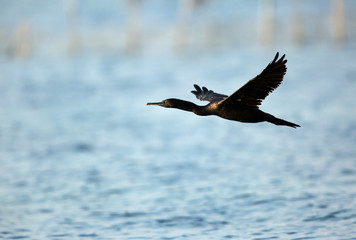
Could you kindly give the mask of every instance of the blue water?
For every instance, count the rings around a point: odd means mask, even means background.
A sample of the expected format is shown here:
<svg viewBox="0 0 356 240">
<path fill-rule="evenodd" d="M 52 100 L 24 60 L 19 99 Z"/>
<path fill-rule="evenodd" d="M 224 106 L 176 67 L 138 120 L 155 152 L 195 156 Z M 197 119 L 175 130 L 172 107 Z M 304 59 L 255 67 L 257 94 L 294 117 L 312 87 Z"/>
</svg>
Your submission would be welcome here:
<svg viewBox="0 0 356 240">
<path fill-rule="evenodd" d="M 337 43 L 332 37 L 330 26 L 330 3 L 322 0 L 304 3 L 305 40 L 296 45 L 292 42 L 291 1 L 276 1 L 276 29 L 274 46 L 258 46 L 258 1 L 210 1 L 200 6 L 192 16 L 186 48 L 174 49 L 175 27 L 179 25 L 179 1 L 144 1 L 140 13 L 142 34 L 137 51 L 130 52 L 125 42 L 130 24 L 127 1 L 78 1 L 78 22 L 68 22 L 66 7 L 77 1 L 35 1 L 0 2 L 0 239 L 156 239 L 169 240 L 250 239 L 257 240 L 268 239 L 299 240 L 303 239 L 338 240 L 356 239 L 356 87 L 355 2 L 346 0 L 346 41 Z M 145 105 L 166 98 L 175 97 L 201 104 L 190 92 L 196 83 L 223 94 L 230 94 L 260 72 L 274 57 L 276 50 L 286 54 L 288 71 L 283 84 L 264 101 L 261 109 L 276 116 L 301 125 L 298 129 L 273 125 L 268 123 L 248 124 L 229 121 L 214 116 L 202 117 L 187 112 Z M 71 49 L 71 31 L 78 31 L 81 47 Z M 17 51 L 22 42 L 32 47 L 28 55 Z"/>
<path fill-rule="evenodd" d="M 35 57 L 27 60 L 1 59 L 0 68 L 0 238 L 5 239 L 326 239 L 356 239 L 356 102 L 354 96 L 356 91 L 355 46 L 329 48 L 309 46 L 302 48 L 277 49 L 287 54 L 288 70 L 284 83 L 263 102 L 262 109 L 277 116 L 302 125 L 299 129 L 280 127 L 268 123 L 248 124 L 227 121 L 214 116 L 202 117 L 183 111 L 146 106 L 146 102 L 173 97 L 198 102 L 190 92 L 195 82 L 219 92 L 229 94 L 260 72 L 273 57 L 276 51 L 234 50 L 187 56 L 161 55 L 143 55 L 139 57 L 101 56 L 80 56 L 69 58 L 60 57 L 50 59 Z"/>
</svg>

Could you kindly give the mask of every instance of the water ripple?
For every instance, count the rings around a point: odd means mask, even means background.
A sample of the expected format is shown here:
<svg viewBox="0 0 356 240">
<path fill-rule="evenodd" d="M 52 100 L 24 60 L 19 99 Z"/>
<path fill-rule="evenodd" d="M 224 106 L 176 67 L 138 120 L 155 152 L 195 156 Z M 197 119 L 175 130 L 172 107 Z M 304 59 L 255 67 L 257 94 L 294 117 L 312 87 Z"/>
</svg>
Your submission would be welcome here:
<svg viewBox="0 0 356 240">
<path fill-rule="evenodd" d="M 334 211 L 329 213 L 325 215 L 316 215 L 309 217 L 304 220 L 305 222 L 318 221 L 325 221 L 339 219 L 343 219 L 343 220 L 351 218 L 355 216 L 355 214 L 354 214 L 347 216 L 340 216 L 341 214 L 349 212 L 349 210 L 344 209 L 342 210 Z"/>
<path fill-rule="evenodd" d="M 147 214 L 143 212 L 127 212 L 121 213 L 113 212 L 111 213 L 110 213 L 108 217 L 109 219 L 126 218 L 132 218 L 144 216 Z"/>
<path fill-rule="evenodd" d="M 94 238 L 98 237 L 98 235 L 94 233 L 89 233 L 91 234 L 79 234 L 78 237 L 85 238 Z"/>
<path fill-rule="evenodd" d="M 160 225 L 167 227 L 176 227 L 174 226 L 180 227 L 185 226 L 196 227 L 200 227 L 206 224 L 205 218 L 197 216 L 173 216 L 175 217 L 164 219 L 157 219 L 156 222 Z"/>
<path fill-rule="evenodd" d="M 30 236 L 22 235 L 17 235 L 19 236 L 14 236 L 7 238 L 10 239 L 25 239 L 32 238 Z"/>
</svg>

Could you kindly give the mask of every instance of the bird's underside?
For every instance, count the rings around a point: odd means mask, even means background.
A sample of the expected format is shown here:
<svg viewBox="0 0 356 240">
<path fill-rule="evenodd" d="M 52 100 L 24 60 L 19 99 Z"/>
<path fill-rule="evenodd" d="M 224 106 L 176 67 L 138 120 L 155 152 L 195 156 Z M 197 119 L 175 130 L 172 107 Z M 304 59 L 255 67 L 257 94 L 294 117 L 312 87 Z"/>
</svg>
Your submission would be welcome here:
<svg viewBox="0 0 356 240">
<path fill-rule="evenodd" d="M 199 106 L 187 101 L 176 99 L 167 99 L 158 103 L 148 103 L 148 105 L 158 105 L 170 108 L 176 108 L 187 111 L 191 111 L 198 115 L 216 115 L 226 119 L 242 122 L 248 122 L 253 123 L 266 121 L 278 125 L 283 125 L 295 128 L 300 126 L 296 124 L 277 118 L 270 114 L 264 112 L 259 109 L 259 106 L 268 95 L 270 93 L 280 85 L 286 72 L 286 64 L 287 60 L 284 59 L 285 55 L 278 59 L 279 54 L 278 52 L 271 63 L 258 75 L 229 96 L 215 92 L 204 87 L 200 88 L 198 85 L 194 85 L 195 90 L 191 91 L 199 100 L 210 102 L 205 106 Z"/>
</svg>

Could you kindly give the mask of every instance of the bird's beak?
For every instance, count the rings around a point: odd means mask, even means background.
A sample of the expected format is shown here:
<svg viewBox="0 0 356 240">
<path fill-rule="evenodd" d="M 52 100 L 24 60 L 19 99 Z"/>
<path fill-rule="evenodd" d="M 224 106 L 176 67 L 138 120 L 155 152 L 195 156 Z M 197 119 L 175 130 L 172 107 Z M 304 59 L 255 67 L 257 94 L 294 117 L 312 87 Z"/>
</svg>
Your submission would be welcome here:
<svg viewBox="0 0 356 240">
<path fill-rule="evenodd" d="M 148 103 L 145 105 L 155 105 L 162 106 L 162 102 L 158 102 L 154 103 Z"/>
</svg>

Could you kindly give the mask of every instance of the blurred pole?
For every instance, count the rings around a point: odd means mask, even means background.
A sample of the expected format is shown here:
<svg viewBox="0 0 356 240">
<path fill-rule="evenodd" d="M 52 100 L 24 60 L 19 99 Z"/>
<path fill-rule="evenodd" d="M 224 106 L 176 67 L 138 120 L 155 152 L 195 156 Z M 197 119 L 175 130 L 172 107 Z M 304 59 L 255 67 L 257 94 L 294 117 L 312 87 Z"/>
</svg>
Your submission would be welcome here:
<svg viewBox="0 0 356 240">
<path fill-rule="evenodd" d="M 141 45 L 141 27 L 141 6 L 142 2 L 139 0 L 127 0 L 128 17 L 126 29 L 126 39 L 125 50 L 129 53 L 134 53 L 138 51 L 140 49 Z"/>
<path fill-rule="evenodd" d="M 304 1 L 302 0 L 292 0 L 291 8 L 291 27 L 292 33 L 291 31 L 292 37 L 292 41 L 297 44 L 301 44 L 305 41 L 304 16 Z"/>
<path fill-rule="evenodd" d="M 177 21 L 175 29 L 174 38 L 174 47 L 179 51 L 186 48 L 188 44 L 187 44 L 189 37 L 189 32 L 191 20 L 193 13 L 195 4 L 195 0 L 180 0 L 179 3 L 177 15 Z"/>
<path fill-rule="evenodd" d="M 72 54 L 77 52 L 81 50 L 82 45 L 81 36 L 80 23 L 79 8 L 79 4 L 77 0 L 63 0 L 63 6 L 66 17 L 67 29 L 67 53 Z"/>
<path fill-rule="evenodd" d="M 340 42 L 344 41 L 346 38 L 346 30 L 345 11 L 344 0 L 332 0 L 331 3 L 331 12 L 332 32 L 334 39 Z"/>
<path fill-rule="evenodd" d="M 15 54 L 17 58 L 19 58 L 23 59 L 27 57 L 31 54 L 32 47 L 31 40 L 31 27 L 29 22 L 23 22 L 18 25 L 16 31 L 16 38 L 15 36 L 16 42 L 15 40 L 16 47 Z"/>
<path fill-rule="evenodd" d="M 201 8 L 200 12 L 203 12 L 205 16 L 204 21 L 203 29 L 204 33 L 203 36 L 204 46 L 208 49 L 206 50 L 211 50 L 217 47 L 221 42 L 221 27 L 218 22 L 216 18 L 212 12 L 210 11 L 206 11 L 203 7 L 207 8 L 211 1 L 209 0 L 196 0 L 196 5 Z"/>
<path fill-rule="evenodd" d="M 275 1 L 273 0 L 259 0 L 258 5 L 258 33 L 259 43 L 264 46 L 269 46 L 273 45 L 274 41 L 275 27 Z"/>
</svg>

